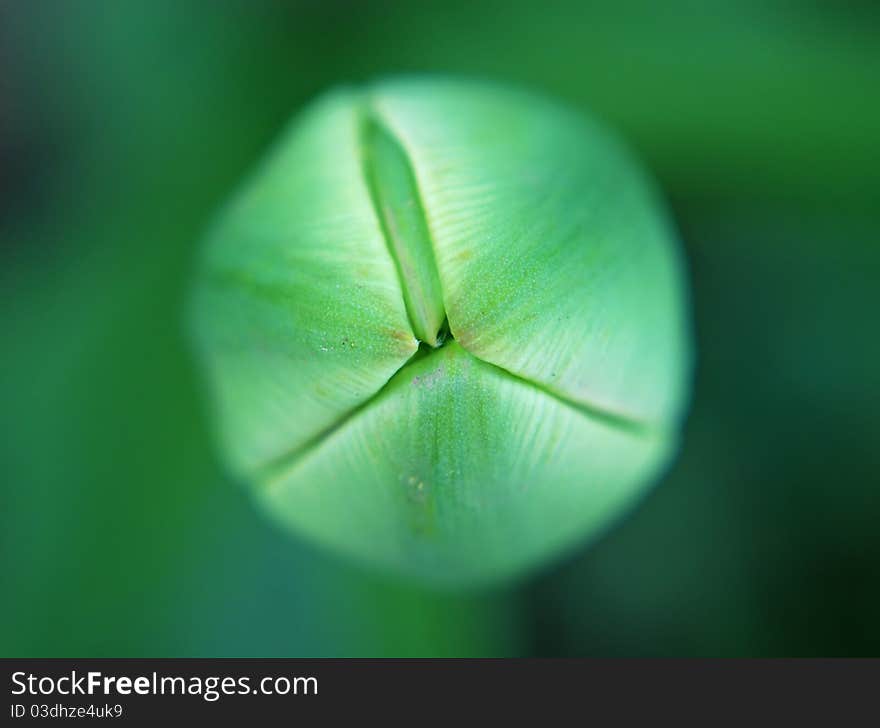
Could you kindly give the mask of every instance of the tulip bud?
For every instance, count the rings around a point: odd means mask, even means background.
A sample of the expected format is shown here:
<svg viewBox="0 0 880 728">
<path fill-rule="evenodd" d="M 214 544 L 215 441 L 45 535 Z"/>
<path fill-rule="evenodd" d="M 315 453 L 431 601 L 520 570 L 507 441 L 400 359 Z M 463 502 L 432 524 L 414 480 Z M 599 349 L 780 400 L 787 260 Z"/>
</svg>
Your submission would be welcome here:
<svg viewBox="0 0 880 728">
<path fill-rule="evenodd" d="M 193 330 L 216 410 L 222 452 L 233 471 L 249 482 L 268 511 L 290 527 L 340 553 L 422 581 L 451 586 L 486 584 L 516 576 L 601 530 L 649 485 L 674 451 L 688 383 L 690 348 L 686 295 L 679 246 L 650 184 L 617 141 L 588 119 L 522 91 L 489 84 L 437 79 L 404 79 L 327 93 L 301 113 L 220 218 L 206 242 L 195 298 Z"/>
</svg>

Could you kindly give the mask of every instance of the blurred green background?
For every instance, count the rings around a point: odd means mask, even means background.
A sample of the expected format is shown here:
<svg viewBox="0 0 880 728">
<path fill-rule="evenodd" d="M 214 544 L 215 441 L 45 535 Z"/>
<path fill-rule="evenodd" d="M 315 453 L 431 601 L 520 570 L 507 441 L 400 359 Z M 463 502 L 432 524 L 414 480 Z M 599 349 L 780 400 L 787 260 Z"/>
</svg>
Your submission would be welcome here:
<svg viewBox="0 0 880 728">
<path fill-rule="evenodd" d="M 512 2 L 164 2 L 6 2 L 0 3 L 0 402 L 0 653 L 6 656 L 701 655 L 877 655 L 880 648 L 880 5 L 870 2 Z M 425 592 L 354 569 L 279 531 L 255 511 L 243 487 L 225 478 L 215 459 L 180 316 L 197 242 L 211 215 L 296 109 L 329 85 L 400 71 L 441 71 L 520 82 L 598 115 L 622 133 L 659 179 L 681 230 L 689 261 L 700 358 L 681 457 L 634 513 L 597 543 L 507 591 L 463 596 Z"/>
</svg>

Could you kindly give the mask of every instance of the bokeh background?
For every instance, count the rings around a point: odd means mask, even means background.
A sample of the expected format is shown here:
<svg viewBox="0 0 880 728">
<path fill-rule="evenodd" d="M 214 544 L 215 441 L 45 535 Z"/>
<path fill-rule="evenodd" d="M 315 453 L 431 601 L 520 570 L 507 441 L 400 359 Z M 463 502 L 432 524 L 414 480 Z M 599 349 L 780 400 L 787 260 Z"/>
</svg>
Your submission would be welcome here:
<svg viewBox="0 0 880 728">
<path fill-rule="evenodd" d="M 427 0 L 413 3 L 317 0 L 307 2 L 3 1 L 0 6 L 0 653 L 7 656 L 743 655 L 856 655 L 880 653 L 880 7 L 872 2 L 557 2 Z M 659 179 L 681 231 L 689 260 L 699 357 L 692 410 L 677 463 L 637 509 L 603 539 L 505 591 L 461 596 L 426 592 L 342 564 L 277 529 L 255 511 L 244 488 L 225 477 L 215 458 L 180 317 L 197 242 L 211 215 L 294 112 L 328 85 L 411 71 L 451 72 L 523 83 L 597 115 L 622 133 Z"/>
</svg>

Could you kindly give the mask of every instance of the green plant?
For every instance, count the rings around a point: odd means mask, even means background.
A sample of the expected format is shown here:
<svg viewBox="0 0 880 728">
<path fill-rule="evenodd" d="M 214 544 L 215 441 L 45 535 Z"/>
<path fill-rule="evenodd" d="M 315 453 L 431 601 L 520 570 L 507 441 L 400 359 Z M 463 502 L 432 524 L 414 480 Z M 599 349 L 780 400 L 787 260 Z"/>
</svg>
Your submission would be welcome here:
<svg viewBox="0 0 880 728">
<path fill-rule="evenodd" d="M 258 499 L 282 522 L 343 553 L 431 583 L 454 585 L 481 584 L 516 575 L 600 529 L 648 484 L 672 453 L 685 398 L 690 357 L 684 289 L 677 245 L 649 184 L 619 145 L 592 122 L 530 94 L 490 84 L 415 78 L 329 92 L 301 114 L 214 227 L 206 247 L 195 303 L 195 335 L 215 399 L 224 454 L 234 471 L 254 484 Z"/>
</svg>

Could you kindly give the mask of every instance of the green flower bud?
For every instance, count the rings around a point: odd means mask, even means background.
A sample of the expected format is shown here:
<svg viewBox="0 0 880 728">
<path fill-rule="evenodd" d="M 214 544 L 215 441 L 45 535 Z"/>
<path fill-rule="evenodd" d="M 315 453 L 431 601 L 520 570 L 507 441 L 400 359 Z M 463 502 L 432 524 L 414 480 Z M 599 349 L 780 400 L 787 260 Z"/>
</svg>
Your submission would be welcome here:
<svg viewBox="0 0 880 728">
<path fill-rule="evenodd" d="M 195 297 L 194 318 L 197 346 L 212 392 L 224 455 L 233 471 L 248 481 L 268 511 L 293 529 L 354 558 L 437 585 L 478 585 L 513 577 L 596 533 L 644 491 L 673 453 L 688 386 L 690 355 L 685 288 L 678 244 L 647 180 L 618 144 L 590 120 L 526 93 L 496 85 L 437 79 L 405 79 L 329 92 L 301 113 L 215 225 L 206 246 Z"/>
</svg>

